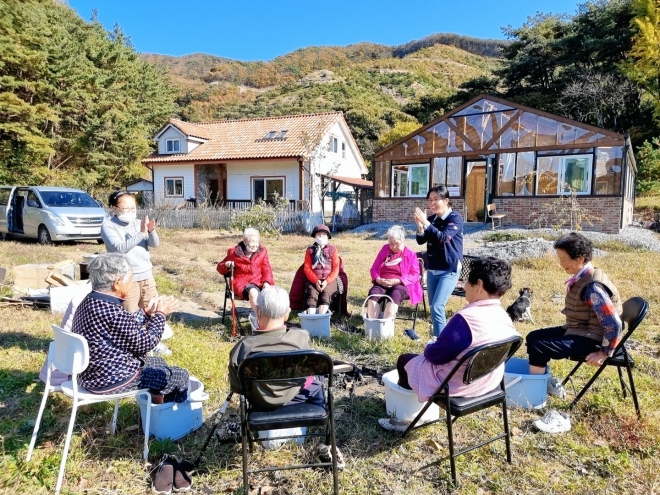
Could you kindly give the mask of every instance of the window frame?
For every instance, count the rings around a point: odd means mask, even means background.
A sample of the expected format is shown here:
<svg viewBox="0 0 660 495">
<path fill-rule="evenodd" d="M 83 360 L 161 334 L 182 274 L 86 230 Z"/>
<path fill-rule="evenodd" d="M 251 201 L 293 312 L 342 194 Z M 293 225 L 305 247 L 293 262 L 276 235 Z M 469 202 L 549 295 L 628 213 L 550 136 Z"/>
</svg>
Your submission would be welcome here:
<svg viewBox="0 0 660 495">
<path fill-rule="evenodd" d="M 255 203 L 259 200 L 255 196 L 255 191 L 254 187 L 255 185 L 255 181 L 262 180 L 264 181 L 264 194 L 266 194 L 267 188 L 266 182 L 270 180 L 277 180 L 282 182 L 282 193 L 281 198 L 286 198 L 286 176 L 250 176 L 251 192 L 251 201 Z M 267 202 L 269 201 L 267 197 L 262 199 Z"/>
<path fill-rule="evenodd" d="M 425 163 L 393 164 L 391 167 L 392 169 L 390 176 L 390 197 L 395 198 L 418 198 L 427 196 L 430 185 L 431 164 L 427 162 Z M 426 168 L 426 191 L 420 194 L 411 194 L 412 180 L 411 181 L 413 168 Z M 395 177 L 397 177 L 397 172 L 404 173 L 403 169 L 400 171 L 395 168 L 398 167 L 408 167 L 408 170 L 404 172 L 407 174 L 406 181 L 406 195 L 395 195 L 394 192 Z"/>
<path fill-rule="evenodd" d="M 338 153 L 338 139 L 335 135 L 330 135 L 329 140 L 329 152 L 336 154 Z"/>
<path fill-rule="evenodd" d="M 180 176 L 175 176 L 171 177 L 164 177 L 164 198 L 184 198 L 185 194 L 185 186 L 184 177 Z M 174 181 L 173 191 L 176 192 L 176 181 L 181 181 L 181 195 L 168 195 L 168 189 L 167 185 L 168 181 Z"/>
<path fill-rule="evenodd" d="M 180 141 L 182 141 L 178 138 L 175 139 L 173 138 L 171 139 L 166 139 L 166 147 L 165 149 L 166 153 L 180 153 L 181 148 Z M 171 142 L 172 144 L 172 148 L 170 151 L 169 146 Z M 176 142 L 176 146 L 175 148 L 175 144 Z M 179 149 L 174 149 L 177 148 Z"/>
<path fill-rule="evenodd" d="M 566 168 L 566 160 L 587 158 L 588 166 L 584 166 L 587 171 L 587 175 L 584 180 L 587 185 L 587 191 L 576 191 L 575 194 L 581 196 L 592 196 L 593 169 L 594 153 L 585 153 L 583 154 L 561 155 L 537 155 L 535 161 L 535 171 L 536 175 L 535 186 L 535 196 L 563 196 L 573 194 L 569 191 L 559 190 L 560 184 L 565 184 Z M 559 159 L 561 164 L 559 174 L 557 185 L 557 191 L 552 193 L 545 194 L 540 192 L 539 187 L 539 181 L 540 177 L 539 168 L 539 159 Z"/>
<path fill-rule="evenodd" d="M 346 157 L 346 142 L 342 141 L 341 145 L 341 149 L 342 159 L 345 159 Z"/>
</svg>

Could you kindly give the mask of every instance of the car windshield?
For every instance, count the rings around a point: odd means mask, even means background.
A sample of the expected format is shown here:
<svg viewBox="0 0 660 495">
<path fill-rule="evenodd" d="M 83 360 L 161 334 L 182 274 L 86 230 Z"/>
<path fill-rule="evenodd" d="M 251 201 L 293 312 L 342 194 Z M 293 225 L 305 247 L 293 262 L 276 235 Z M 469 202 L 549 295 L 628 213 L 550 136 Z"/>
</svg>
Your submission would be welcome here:
<svg viewBox="0 0 660 495">
<path fill-rule="evenodd" d="M 50 207 L 97 207 L 99 206 L 95 200 L 88 194 L 84 192 L 58 191 L 40 191 L 40 194 L 45 204 Z"/>
</svg>

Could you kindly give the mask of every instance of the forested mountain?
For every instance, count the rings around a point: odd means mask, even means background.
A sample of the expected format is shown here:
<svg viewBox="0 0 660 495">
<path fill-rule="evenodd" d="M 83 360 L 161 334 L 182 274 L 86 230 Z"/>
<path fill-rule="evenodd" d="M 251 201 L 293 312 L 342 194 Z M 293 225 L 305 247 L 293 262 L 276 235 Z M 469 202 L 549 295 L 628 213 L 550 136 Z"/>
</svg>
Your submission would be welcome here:
<svg viewBox="0 0 660 495">
<path fill-rule="evenodd" d="M 265 62 L 245 62 L 209 57 L 198 54 L 182 57 L 143 56 L 145 60 L 156 63 L 170 74 L 173 84 L 181 89 L 177 101 L 181 118 L 192 121 L 238 118 L 342 110 L 365 157 L 370 160 L 380 136 L 400 124 L 408 123 L 419 124 L 417 117 L 405 111 L 407 105 L 416 105 L 421 97 L 445 98 L 456 93 L 460 85 L 471 79 L 490 76 L 499 65 L 497 59 L 476 55 L 452 46 L 420 42 L 416 48 L 392 47 L 369 43 L 362 43 L 345 47 L 307 47 Z M 464 37 L 441 35 L 455 43 Z M 430 118 L 441 114 L 444 109 L 435 109 Z"/>
<path fill-rule="evenodd" d="M 131 46 L 119 27 L 109 33 L 97 21 L 85 22 L 71 8 L 52 0 L 0 0 L 0 183 L 57 184 L 83 187 L 91 191 L 97 186 L 108 187 L 139 175 L 144 171 L 139 162 L 152 148 L 152 133 L 176 110 L 174 103 L 175 89 L 156 67 L 143 61 Z"/>
</svg>

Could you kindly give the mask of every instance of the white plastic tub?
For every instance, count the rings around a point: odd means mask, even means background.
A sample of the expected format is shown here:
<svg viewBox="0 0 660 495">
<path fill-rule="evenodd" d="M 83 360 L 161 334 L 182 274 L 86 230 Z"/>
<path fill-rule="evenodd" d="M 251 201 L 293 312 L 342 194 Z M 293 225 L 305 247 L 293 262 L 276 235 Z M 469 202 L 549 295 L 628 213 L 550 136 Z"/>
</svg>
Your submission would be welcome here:
<svg viewBox="0 0 660 495">
<path fill-rule="evenodd" d="M 162 404 L 152 404 L 150 418 L 150 433 L 158 440 L 169 439 L 176 440 L 199 428 L 203 423 L 202 403 L 210 397 L 204 390 L 204 386 L 195 376 L 189 376 L 190 382 L 187 401 L 180 403 L 171 402 Z M 142 395 L 137 398 L 141 410 L 142 424 L 144 430 L 146 413 L 147 401 Z"/>
<path fill-rule="evenodd" d="M 363 304 L 361 314 L 363 319 L 365 330 L 365 335 L 368 340 L 382 340 L 390 338 L 394 336 L 395 324 L 395 318 L 368 318 L 366 308 L 367 301 L 371 298 L 380 298 L 384 297 L 392 300 L 388 295 L 377 295 L 368 295 Z"/>
<path fill-rule="evenodd" d="M 398 419 L 409 421 L 413 420 L 425 405 L 425 403 L 420 403 L 415 392 L 401 387 L 397 384 L 398 380 L 398 372 L 396 369 L 384 374 L 382 378 L 385 385 L 385 390 L 386 408 L 387 414 Z M 440 407 L 433 403 L 427 410 L 422 417 L 423 422 L 438 420 L 440 416 Z"/>
<path fill-rule="evenodd" d="M 299 427 L 295 428 L 291 428 L 259 431 L 258 434 L 259 438 L 268 439 L 284 436 L 305 435 L 307 431 L 307 427 Z M 268 450 L 276 449 L 288 442 L 294 442 L 298 444 L 302 444 L 304 440 L 304 436 L 299 438 L 281 439 L 265 440 L 261 442 L 263 447 Z"/>
<path fill-rule="evenodd" d="M 517 358 L 510 358 L 505 365 L 504 379 L 506 392 L 506 400 L 507 406 L 524 408 L 525 409 L 537 409 L 545 407 L 547 398 L 547 384 L 550 376 L 548 368 L 545 374 L 540 375 L 533 375 L 529 374 L 529 363 L 527 359 Z"/>
<path fill-rule="evenodd" d="M 330 325 L 331 311 L 324 314 L 308 314 L 302 311 L 299 315 L 301 324 L 301 328 L 307 331 L 312 337 L 326 338 L 330 338 Z"/>
</svg>

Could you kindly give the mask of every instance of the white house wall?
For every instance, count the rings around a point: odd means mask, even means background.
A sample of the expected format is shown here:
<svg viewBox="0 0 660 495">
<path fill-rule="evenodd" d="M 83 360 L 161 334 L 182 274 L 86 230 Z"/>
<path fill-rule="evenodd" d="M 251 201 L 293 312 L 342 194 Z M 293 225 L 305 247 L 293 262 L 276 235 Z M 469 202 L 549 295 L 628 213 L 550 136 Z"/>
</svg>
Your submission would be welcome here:
<svg viewBox="0 0 660 495">
<path fill-rule="evenodd" d="M 231 162 L 227 162 L 227 200 L 252 200 L 252 178 L 261 177 L 285 177 L 285 197 L 290 200 L 295 200 L 299 199 L 299 167 L 298 160 L 270 160 Z"/>
<path fill-rule="evenodd" d="M 154 189 L 154 196 L 157 205 L 164 204 L 176 205 L 189 198 L 195 196 L 195 189 L 194 168 L 194 164 L 182 164 L 170 165 L 160 164 L 153 167 Z M 183 178 L 183 197 L 169 198 L 165 198 L 165 178 Z"/>
</svg>

